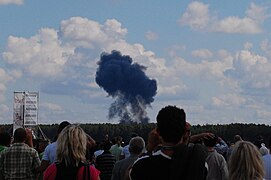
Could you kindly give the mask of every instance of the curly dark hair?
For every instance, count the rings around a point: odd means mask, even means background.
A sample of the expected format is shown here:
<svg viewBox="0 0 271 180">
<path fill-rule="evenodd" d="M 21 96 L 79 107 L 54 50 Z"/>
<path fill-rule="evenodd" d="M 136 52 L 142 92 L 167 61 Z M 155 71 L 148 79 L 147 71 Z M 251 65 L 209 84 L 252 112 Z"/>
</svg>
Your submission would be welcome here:
<svg viewBox="0 0 271 180">
<path fill-rule="evenodd" d="M 170 105 L 161 109 L 158 114 L 156 118 L 157 122 L 157 130 L 165 142 L 177 144 L 181 139 L 184 133 L 186 124 L 186 115 L 183 109 L 181 109 L 175 106 L 170 106 Z"/>
</svg>

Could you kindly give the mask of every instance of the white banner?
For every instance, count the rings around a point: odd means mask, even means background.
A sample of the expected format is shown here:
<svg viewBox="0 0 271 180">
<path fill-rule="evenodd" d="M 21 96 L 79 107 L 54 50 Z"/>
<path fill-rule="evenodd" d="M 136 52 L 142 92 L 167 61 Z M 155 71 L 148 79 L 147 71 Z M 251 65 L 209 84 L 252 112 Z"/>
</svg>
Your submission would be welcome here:
<svg viewBox="0 0 271 180">
<path fill-rule="evenodd" d="M 24 126 L 34 126 L 38 125 L 38 92 L 25 92 L 24 105 Z"/>
<path fill-rule="evenodd" d="M 24 119 L 23 115 L 24 117 L 23 113 L 24 109 L 24 92 L 14 92 L 14 96 L 13 113 L 13 131 L 14 131 L 18 128 L 19 128 L 23 127 L 24 122 L 23 117 Z"/>
</svg>

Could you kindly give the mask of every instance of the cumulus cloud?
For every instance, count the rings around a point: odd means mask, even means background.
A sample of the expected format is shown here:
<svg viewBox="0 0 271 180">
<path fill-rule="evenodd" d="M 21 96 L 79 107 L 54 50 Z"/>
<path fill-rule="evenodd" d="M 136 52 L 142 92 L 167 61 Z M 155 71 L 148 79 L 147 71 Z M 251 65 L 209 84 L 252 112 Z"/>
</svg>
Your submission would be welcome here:
<svg viewBox="0 0 271 180">
<path fill-rule="evenodd" d="M 158 39 L 158 35 L 154 32 L 150 31 L 147 31 L 145 35 L 146 39 L 150 40 L 154 40 Z"/>
<path fill-rule="evenodd" d="M 174 62 L 175 72 L 175 73 L 180 72 L 188 76 L 195 76 L 204 77 L 208 79 L 224 80 L 225 76 L 224 77 L 224 72 L 232 68 L 232 59 L 230 56 L 229 58 L 225 58 L 218 61 L 210 61 L 204 60 L 198 63 L 191 63 L 182 58 L 176 58 Z"/>
<path fill-rule="evenodd" d="M 127 32 L 127 29 L 121 27 L 121 23 L 114 19 L 112 19 L 106 20 L 105 24 L 103 25 L 95 21 L 80 17 L 72 17 L 72 18 L 65 20 L 64 19 L 61 23 L 60 31 L 62 39 L 72 44 L 76 47 L 93 48 L 98 48 L 107 43 L 111 43 L 117 41 L 118 41 L 124 38 Z"/>
<path fill-rule="evenodd" d="M 8 41 L 7 48 L 5 52 L 3 52 L 3 57 L 6 62 L 12 66 L 18 68 L 17 70 L 19 70 L 24 73 L 31 76 L 50 77 L 52 78 L 61 75 L 63 66 L 67 62 L 68 56 L 73 54 L 73 48 L 68 45 L 62 45 L 58 38 L 57 31 L 51 29 L 45 28 L 40 30 L 38 34 L 28 39 L 19 37 L 9 36 Z"/>
<path fill-rule="evenodd" d="M 110 52 L 113 50 L 119 50 L 122 54 L 131 56 L 134 61 L 147 67 L 146 75 L 154 77 L 165 75 L 169 75 L 170 71 L 165 68 L 165 59 L 156 57 L 152 51 L 147 51 L 142 44 L 129 44 L 126 40 L 127 29 L 122 27 L 121 23 L 114 19 L 106 20 L 103 25 L 95 21 L 80 17 L 73 17 L 68 19 L 61 21 L 59 30 L 44 28 L 40 29 L 38 33 L 29 38 L 9 36 L 6 50 L 2 53 L 4 61 L 16 72 L 16 77 L 24 76 L 34 80 L 40 86 L 42 91 L 51 94 L 68 94 L 82 97 L 82 93 L 87 95 L 91 93 L 93 89 L 97 90 L 98 86 L 93 86 L 95 74 L 97 67 L 96 63 L 102 52 Z"/>
<path fill-rule="evenodd" d="M 250 51 L 246 50 L 242 50 L 242 51 L 237 52 L 234 60 L 233 67 L 234 68 L 230 70 L 225 73 L 225 74 L 234 79 L 237 80 L 243 89 L 245 93 L 265 94 L 270 91 L 269 90 L 271 87 L 271 64 L 266 57 L 258 55 Z"/>
<path fill-rule="evenodd" d="M 197 49 L 199 50 L 195 50 L 191 52 L 192 56 L 197 57 L 203 59 L 211 58 L 213 55 L 213 54 L 210 50 L 206 49 Z"/>
<path fill-rule="evenodd" d="M 253 44 L 249 42 L 246 42 L 244 45 L 244 49 L 246 50 L 250 50 L 253 46 Z"/>
<path fill-rule="evenodd" d="M 209 5 L 196 1 L 192 1 L 188 6 L 186 10 L 182 15 L 179 21 L 180 25 L 188 25 L 191 29 L 201 31 L 219 32 L 230 33 L 238 33 L 255 34 L 260 33 L 263 31 L 261 26 L 265 19 L 269 17 L 269 15 L 267 15 L 266 8 L 255 4 L 251 3 L 249 8 L 248 8 L 244 17 L 230 16 L 223 19 L 219 19 L 216 15 L 210 15 L 212 14 L 209 9 Z"/>
<path fill-rule="evenodd" d="M 0 5 L 6 5 L 11 4 L 22 5 L 24 2 L 24 0 L 0 0 Z"/>
<path fill-rule="evenodd" d="M 210 22 L 211 18 L 209 12 L 209 5 L 197 1 L 193 1 L 193 2 L 189 4 L 186 10 L 183 14 L 181 18 L 179 19 L 179 23 L 182 25 L 187 25 L 191 28 L 195 30 L 205 29 Z"/>
<path fill-rule="evenodd" d="M 211 31 L 217 32 L 234 33 L 241 33 L 254 34 L 261 33 L 262 31 L 262 29 L 256 21 L 252 19 L 247 17 L 243 18 L 236 17 L 232 16 L 233 17 L 228 17 L 217 22 L 213 24 Z"/>
<path fill-rule="evenodd" d="M 106 97 L 103 91 L 97 91 L 98 87 L 94 80 L 97 64 L 101 53 L 105 51 L 120 50 L 122 54 L 131 56 L 134 61 L 147 67 L 146 74 L 151 77 L 156 79 L 158 83 L 158 94 L 159 98 L 165 97 L 185 107 L 190 108 L 191 114 L 195 112 L 206 112 L 205 117 L 201 122 L 215 115 L 211 116 L 210 109 L 207 113 L 206 104 L 195 103 L 198 97 L 211 102 L 214 108 L 230 107 L 232 105 L 237 106 L 241 106 L 249 103 L 246 96 L 238 96 L 240 92 L 247 93 L 245 88 L 253 89 L 256 93 L 267 93 L 270 88 L 270 63 L 267 58 L 256 54 L 250 51 L 253 44 L 248 42 L 243 45 L 245 49 L 237 52 L 235 56 L 223 49 L 216 52 L 208 49 L 197 49 L 190 54 L 201 59 L 198 63 L 193 63 L 188 59 L 182 58 L 181 54 L 186 50 L 185 46 L 177 45 L 170 48 L 169 53 L 172 58 L 168 62 L 166 59 L 156 57 L 155 53 L 146 49 L 141 43 L 131 44 L 126 41 L 127 29 L 122 27 L 121 23 L 114 19 L 110 19 L 103 23 L 99 23 L 90 19 L 79 17 L 73 17 L 62 21 L 58 30 L 47 28 L 43 28 L 30 38 L 26 38 L 11 36 L 8 38 L 6 50 L 3 53 L 3 60 L 8 64 L 9 70 L 0 70 L 0 93 L 5 92 L 7 83 L 13 81 L 17 78 L 27 78 L 36 83 L 35 86 L 40 88 L 43 93 L 69 95 L 69 97 L 77 97 L 86 102 L 95 98 Z M 207 19 L 201 19 L 194 21 L 191 25 L 194 29 L 201 28 L 205 28 L 204 23 L 211 23 L 208 19 L 212 19 L 208 9 L 209 6 L 199 2 L 196 2 L 189 12 L 193 12 L 202 9 L 204 14 Z M 62 106 L 55 103 L 41 103 L 41 118 L 47 119 L 51 113 L 56 116 L 60 114 L 65 114 L 66 110 Z M 201 81 L 206 80 L 208 85 L 214 83 L 216 94 L 209 95 L 208 87 L 202 87 L 198 91 L 192 83 Z M 270 43 L 266 40 L 261 43 L 261 49 L 267 53 L 270 51 Z M 207 91 L 208 96 L 204 97 L 200 97 L 202 91 Z M 186 19 L 188 23 L 190 17 L 187 15 Z M 220 96 L 221 91 L 224 95 Z M 225 85 L 222 87 L 218 85 Z"/>
</svg>

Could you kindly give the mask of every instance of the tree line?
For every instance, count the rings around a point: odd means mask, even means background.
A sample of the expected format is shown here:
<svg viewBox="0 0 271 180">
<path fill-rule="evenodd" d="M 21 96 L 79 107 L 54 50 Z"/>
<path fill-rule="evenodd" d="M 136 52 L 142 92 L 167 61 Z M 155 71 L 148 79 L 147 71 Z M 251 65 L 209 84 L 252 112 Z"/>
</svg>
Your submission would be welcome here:
<svg viewBox="0 0 271 180">
<path fill-rule="evenodd" d="M 220 137 L 227 142 L 231 142 L 236 134 L 239 134 L 245 140 L 253 142 L 255 141 L 257 136 L 262 136 L 266 145 L 271 135 L 271 126 L 262 124 L 252 124 L 233 123 L 231 124 L 227 124 L 219 125 L 221 124 L 212 125 L 214 124 L 199 125 L 195 125 L 191 127 L 191 135 L 196 134 L 204 132 L 210 132 L 214 133 Z M 110 138 L 114 137 L 119 136 L 123 137 L 124 142 L 127 144 L 132 134 L 138 134 L 146 140 L 150 131 L 156 127 L 156 123 L 140 124 L 114 124 L 106 123 L 104 124 L 79 124 L 84 129 L 86 133 L 92 136 L 98 142 L 103 140 L 105 134 L 108 134 Z M 49 139 L 53 140 L 58 128 L 58 124 L 54 124 L 50 125 L 38 125 L 43 132 Z M 6 125 L 1 125 L 1 130 L 12 132 L 12 124 Z M 38 135 L 40 135 L 40 131 L 37 131 Z"/>
</svg>

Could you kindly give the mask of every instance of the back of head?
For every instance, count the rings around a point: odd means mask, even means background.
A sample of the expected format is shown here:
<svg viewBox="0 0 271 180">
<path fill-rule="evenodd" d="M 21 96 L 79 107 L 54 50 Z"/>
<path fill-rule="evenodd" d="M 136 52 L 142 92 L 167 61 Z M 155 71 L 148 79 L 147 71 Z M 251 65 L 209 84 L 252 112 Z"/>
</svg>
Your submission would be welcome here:
<svg viewBox="0 0 271 180">
<path fill-rule="evenodd" d="M 23 128 L 19 128 L 15 130 L 14 135 L 14 142 L 16 142 L 20 143 L 25 142 L 26 138 L 26 130 Z"/>
<path fill-rule="evenodd" d="M 204 145 L 208 147 L 213 147 L 217 144 L 218 138 L 218 136 L 216 135 L 212 136 L 214 137 L 204 138 Z"/>
<path fill-rule="evenodd" d="M 87 139 L 86 135 L 82 128 L 77 125 L 70 125 L 65 128 L 61 132 L 57 141 L 58 146 L 57 147 L 57 161 L 60 162 L 65 162 L 66 166 L 70 165 L 74 166 L 78 166 L 79 162 L 85 162 L 86 149 Z"/>
<path fill-rule="evenodd" d="M 5 146 L 9 146 L 11 142 L 11 137 L 9 133 L 7 132 L 1 132 L 0 135 L 0 145 Z"/>
<path fill-rule="evenodd" d="M 145 142 L 143 138 L 138 136 L 133 138 L 132 138 L 129 143 L 129 150 L 130 152 L 138 155 L 142 153 L 145 147 Z"/>
<path fill-rule="evenodd" d="M 58 127 L 57 134 L 60 134 L 63 129 L 69 125 L 71 124 L 67 121 L 64 121 L 60 123 Z"/>
<path fill-rule="evenodd" d="M 253 179 L 263 179 L 264 173 L 264 169 L 261 155 L 258 149 L 253 143 L 246 141 L 240 141 L 235 145 L 229 160 L 229 176 L 230 180 L 234 180 L 238 179 L 242 180 Z"/>
<path fill-rule="evenodd" d="M 233 142 L 236 143 L 240 141 L 242 141 L 242 139 L 240 135 L 235 135 L 234 138 Z"/>
<path fill-rule="evenodd" d="M 159 134 L 163 139 L 164 142 L 177 144 L 181 139 L 184 133 L 186 124 L 186 115 L 183 109 L 179 109 L 178 107 L 174 106 L 167 106 L 163 108 L 159 111 L 159 112 L 156 119 L 157 119 L 157 130 Z"/>
</svg>

